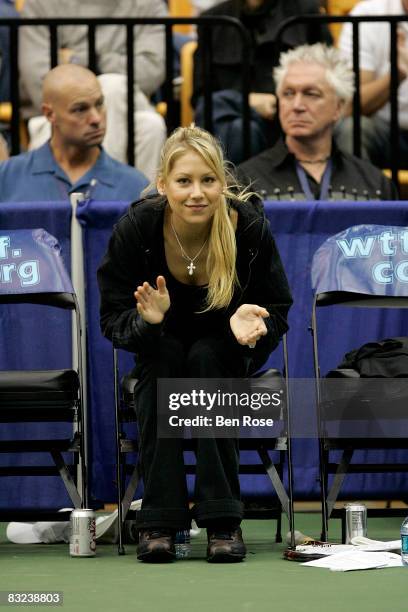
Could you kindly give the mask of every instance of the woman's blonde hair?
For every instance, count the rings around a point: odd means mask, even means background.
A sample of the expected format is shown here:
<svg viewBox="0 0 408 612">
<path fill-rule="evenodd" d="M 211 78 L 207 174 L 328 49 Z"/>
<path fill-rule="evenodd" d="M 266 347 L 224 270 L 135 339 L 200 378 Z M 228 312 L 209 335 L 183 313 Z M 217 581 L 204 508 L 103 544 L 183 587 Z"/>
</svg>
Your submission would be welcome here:
<svg viewBox="0 0 408 612">
<path fill-rule="evenodd" d="M 253 194 L 246 189 L 242 189 L 237 183 L 229 168 L 229 163 L 225 160 L 221 146 L 217 139 L 204 129 L 192 125 L 188 127 L 178 127 L 169 137 L 162 148 L 158 172 L 158 179 L 165 181 L 178 159 L 190 150 L 199 154 L 224 187 L 220 199 L 219 205 L 215 211 L 209 237 L 209 246 L 206 264 L 206 270 L 209 278 L 207 300 L 205 311 L 226 307 L 230 304 L 235 288 L 239 284 L 236 269 L 236 250 L 235 229 L 230 219 L 227 199 L 245 201 Z"/>
</svg>

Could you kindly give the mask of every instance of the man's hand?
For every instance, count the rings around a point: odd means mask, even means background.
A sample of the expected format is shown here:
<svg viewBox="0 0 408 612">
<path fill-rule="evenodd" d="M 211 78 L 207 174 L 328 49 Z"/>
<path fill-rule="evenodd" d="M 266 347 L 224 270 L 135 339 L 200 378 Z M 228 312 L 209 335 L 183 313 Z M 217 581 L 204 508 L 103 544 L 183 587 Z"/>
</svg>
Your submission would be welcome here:
<svg viewBox="0 0 408 612">
<path fill-rule="evenodd" d="M 249 93 L 249 102 L 250 106 L 260 114 L 264 119 L 271 120 L 275 117 L 276 111 L 276 96 L 272 94 L 266 93 Z"/>
<path fill-rule="evenodd" d="M 269 317 L 269 313 L 265 308 L 251 304 L 242 304 L 230 319 L 230 326 L 233 333 L 239 344 L 253 347 L 259 339 L 267 333 L 267 329 L 263 318 Z"/>
<path fill-rule="evenodd" d="M 137 287 L 137 289 L 134 293 L 137 303 L 136 308 L 141 317 L 147 322 L 153 324 L 158 324 L 162 322 L 166 313 L 170 306 L 170 297 L 167 289 L 165 280 L 163 276 L 158 276 L 156 282 L 158 288 L 153 288 L 148 282 L 144 282 L 143 285 Z"/>
</svg>

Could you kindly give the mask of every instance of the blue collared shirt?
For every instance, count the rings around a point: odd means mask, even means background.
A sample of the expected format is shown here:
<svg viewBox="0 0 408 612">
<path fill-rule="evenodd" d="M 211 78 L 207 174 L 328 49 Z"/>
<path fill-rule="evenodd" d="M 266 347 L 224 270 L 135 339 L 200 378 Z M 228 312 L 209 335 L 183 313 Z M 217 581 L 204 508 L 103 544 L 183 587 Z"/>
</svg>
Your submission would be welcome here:
<svg viewBox="0 0 408 612">
<path fill-rule="evenodd" d="M 63 170 L 57 163 L 48 142 L 39 148 L 13 157 L 6 161 L 0 163 L 0 202 L 20 202 L 58 200 L 68 199 L 71 193 L 80 192 L 84 193 L 86 197 L 101 201 L 134 201 L 140 197 L 140 193 L 148 184 L 147 178 L 138 170 L 113 159 L 102 149 L 96 162 L 92 168 L 77 181 L 73 185 Z"/>
</svg>

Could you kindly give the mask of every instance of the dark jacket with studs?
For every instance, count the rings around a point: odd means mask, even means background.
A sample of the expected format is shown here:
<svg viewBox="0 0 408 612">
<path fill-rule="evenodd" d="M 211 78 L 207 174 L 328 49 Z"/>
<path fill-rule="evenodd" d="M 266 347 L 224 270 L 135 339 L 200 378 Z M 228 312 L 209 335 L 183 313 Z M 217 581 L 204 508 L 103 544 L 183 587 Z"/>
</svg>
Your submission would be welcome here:
<svg viewBox="0 0 408 612">
<path fill-rule="evenodd" d="M 244 184 L 250 184 L 251 188 L 262 194 L 266 200 L 306 200 L 307 196 L 303 192 L 296 170 L 295 157 L 289 151 L 283 140 L 279 140 L 274 146 L 251 158 L 238 166 L 238 180 Z M 396 187 L 380 170 L 368 161 L 341 151 L 333 141 L 332 150 L 332 172 L 329 190 L 328 199 L 334 201 L 348 200 L 352 201 L 365 200 L 398 200 L 398 193 Z M 320 198 L 320 185 L 311 176 L 307 175 L 311 191 L 316 200 Z"/>
</svg>

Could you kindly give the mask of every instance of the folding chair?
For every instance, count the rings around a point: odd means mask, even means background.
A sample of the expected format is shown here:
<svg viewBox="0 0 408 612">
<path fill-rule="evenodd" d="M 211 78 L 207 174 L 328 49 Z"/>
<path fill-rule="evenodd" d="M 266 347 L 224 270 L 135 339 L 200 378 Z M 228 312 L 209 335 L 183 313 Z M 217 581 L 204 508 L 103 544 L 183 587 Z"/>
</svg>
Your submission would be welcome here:
<svg viewBox="0 0 408 612">
<path fill-rule="evenodd" d="M 84 420 L 82 390 L 83 380 L 81 354 L 81 319 L 76 296 L 62 260 L 59 245 L 55 238 L 42 229 L 0 231 L 0 301 L 3 316 L 7 319 L 8 304 L 26 304 L 18 308 L 29 309 L 29 317 L 38 312 L 45 318 L 49 312 L 44 306 L 71 311 L 75 314 L 67 317 L 67 343 L 75 365 L 70 369 L 0 371 L 0 421 L 3 425 L 0 446 L 0 453 L 24 454 L 21 460 L 25 465 L 14 464 L 0 467 L 0 476 L 6 478 L 18 476 L 60 476 L 74 507 L 87 507 L 87 475 L 84 448 Z M 67 520 L 68 514 L 53 508 L 42 511 L 35 507 L 25 510 L 14 508 L 0 510 L 0 520 Z M 24 352 L 24 356 L 32 356 L 34 351 L 38 350 L 38 338 L 34 337 L 35 347 L 30 349 L 30 337 L 24 337 L 22 345 L 13 344 L 13 351 Z M 61 348 L 55 345 L 55 354 L 50 358 L 55 361 Z M 72 321 L 75 321 L 75 331 L 71 337 Z M 31 305 L 42 305 L 39 309 Z"/>
<path fill-rule="evenodd" d="M 273 438 L 240 438 L 240 451 L 255 451 L 260 463 L 240 463 L 240 474 L 267 474 L 278 497 L 278 504 L 258 511 L 250 508 L 245 510 L 245 518 L 273 518 L 277 520 L 276 541 L 282 542 L 281 529 L 282 510 L 287 514 L 291 536 L 291 546 L 294 547 L 293 485 L 290 428 L 290 419 L 288 377 L 288 364 L 286 335 L 283 337 L 284 373 L 272 368 L 254 375 L 261 383 L 263 388 L 278 390 L 284 389 L 285 400 L 281 405 L 277 417 L 280 421 L 277 436 Z M 137 488 L 140 478 L 139 466 L 136 462 L 129 464 L 126 459 L 128 453 L 138 453 L 137 435 L 134 430 L 129 434 L 124 424 L 136 423 L 133 392 L 137 380 L 130 375 L 120 376 L 119 369 L 119 352 L 115 347 L 113 351 L 114 371 L 117 469 L 118 529 L 118 554 L 125 554 L 123 543 L 124 524 L 126 519 L 134 516 L 129 509 Z M 186 474 L 195 474 L 195 462 L 186 457 L 185 462 Z M 194 453 L 194 439 L 185 438 L 184 443 L 184 451 Z M 285 462 L 287 466 L 287 492 L 283 483 Z M 274 460 L 273 453 L 278 453 L 278 459 Z M 126 484 L 126 476 L 130 477 Z"/>
<path fill-rule="evenodd" d="M 336 509 L 335 505 L 347 474 L 384 473 L 408 472 L 408 463 L 379 461 L 372 463 L 352 462 L 353 455 L 356 450 L 371 450 L 408 449 L 408 438 L 393 434 L 389 437 L 383 433 L 383 427 L 390 424 L 392 433 L 402 426 L 400 433 L 408 430 L 408 414 L 405 410 L 408 394 L 399 378 L 398 393 L 393 397 L 395 387 L 388 378 L 385 386 L 381 386 L 381 379 L 361 378 L 358 370 L 337 368 L 329 371 L 323 379 L 321 372 L 321 359 L 318 342 L 318 309 L 332 306 L 388 309 L 393 308 L 408 309 L 408 278 L 405 274 L 407 259 L 404 240 L 408 237 L 408 228 L 370 225 L 362 225 L 349 228 L 327 239 L 315 253 L 312 263 L 312 284 L 314 291 L 312 314 L 312 330 L 317 407 L 319 444 L 319 463 L 322 510 L 322 540 L 327 541 L 329 518 L 341 518 L 343 543 L 345 539 L 345 509 Z M 405 516 L 407 510 L 387 508 L 383 509 L 368 508 L 368 516 Z M 336 318 L 336 329 L 341 329 L 341 320 Z M 342 308 L 335 312 L 338 317 L 345 312 Z M 334 475 L 329 489 L 329 477 Z M 335 333 L 332 341 L 336 343 Z"/>
</svg>

